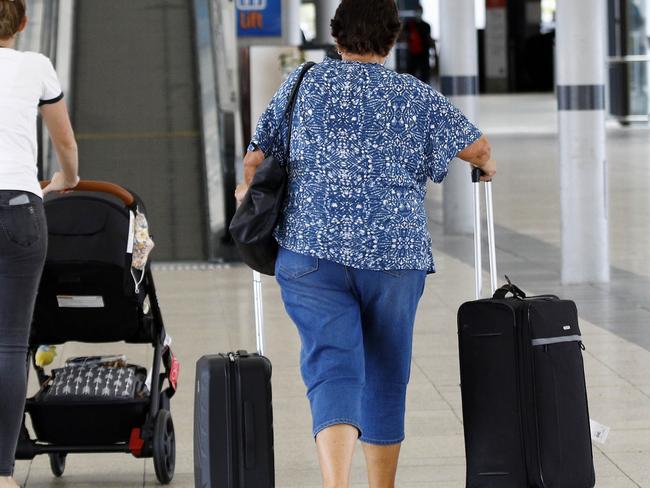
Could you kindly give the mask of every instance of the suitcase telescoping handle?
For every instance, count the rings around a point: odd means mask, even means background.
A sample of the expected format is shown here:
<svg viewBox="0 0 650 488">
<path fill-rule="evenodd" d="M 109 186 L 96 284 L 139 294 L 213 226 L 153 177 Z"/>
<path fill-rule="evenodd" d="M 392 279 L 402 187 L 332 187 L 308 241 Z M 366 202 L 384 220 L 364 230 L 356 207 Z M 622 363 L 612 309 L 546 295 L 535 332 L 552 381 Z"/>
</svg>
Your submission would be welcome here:
<svg viewBox="0 0 650 488">
<path fill-rule="evenodd" d="M 480 186 L 481 178 L 484 174 L 480 168 L 472 168 L 472 175 L 474 202 L 474 239 L 476 299 L 481 299 L 483 290 L 482 269 L 482 242 Z M 488 180 L 485 184 L 485 194 L 487 214 L 487 226 L 491 290 L 492 296 L 497 289 L 497 276 L 496 253 L 492 188 L 492 182 Z"/>
<path fill-rule="evenodd" d="M 264 356 L 264 318 L 263 303 L 262 290 L 261 275 L 258 271 L 253 271 L 253 284 L 254 300 L 255 314 L 256 336 L 256 345 L 258 354 Z"/>
</svg>

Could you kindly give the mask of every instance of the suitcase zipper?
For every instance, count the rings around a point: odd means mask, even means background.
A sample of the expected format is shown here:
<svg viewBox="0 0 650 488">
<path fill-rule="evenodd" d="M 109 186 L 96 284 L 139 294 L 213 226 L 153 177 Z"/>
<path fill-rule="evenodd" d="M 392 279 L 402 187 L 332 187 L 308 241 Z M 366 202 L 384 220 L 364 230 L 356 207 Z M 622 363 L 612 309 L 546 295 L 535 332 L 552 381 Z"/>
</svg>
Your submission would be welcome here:
<svg viewBox="0 0 650 488">
<path fill-rule="evenodd" d="M 241 474 L 237 466 L 239 466 L 239 447 L 238 443 L 239 433 L 236 427 L 239 421 L 238 414 L 238 402 L 237 393 L 238 391 L 236 383 L 237 378 L 236 363 L 237 356 L 231 352 L 227 355 L 229 363 L 228 386 L 230 394 L 230 400 L 228 421 L 231 427 L 231 434 L 229 454 L 229 464 L 228 468 L 229 474 L 229 481 L 232 486 L 239 486 Z"/>
</svg>

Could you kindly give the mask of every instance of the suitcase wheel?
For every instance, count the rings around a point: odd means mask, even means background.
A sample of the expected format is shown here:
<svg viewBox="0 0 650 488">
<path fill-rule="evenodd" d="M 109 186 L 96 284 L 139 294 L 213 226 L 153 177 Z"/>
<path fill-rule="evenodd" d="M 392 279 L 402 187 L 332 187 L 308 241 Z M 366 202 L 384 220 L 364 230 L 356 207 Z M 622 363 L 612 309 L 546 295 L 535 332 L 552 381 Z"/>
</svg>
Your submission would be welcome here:
<svg viewBox="0 0 650 488">
<path fill-rule="evenodd" d="M 161 409 L 157 414 L 155 423 L 153 443 L 153 455 L 154 467 L 157 479 L 163 485 L 168 484 L 172 481 L 175 469 L 176 449 L 174 427 L 171 414 L 168 410 Z"/>
<path fill-rule="evenodd" d="M 63 453 L 50 453 L 49 458 L 51 470 L 54 476 L 58 478 L 64 474 L 67 454 Z"/>
</svg>

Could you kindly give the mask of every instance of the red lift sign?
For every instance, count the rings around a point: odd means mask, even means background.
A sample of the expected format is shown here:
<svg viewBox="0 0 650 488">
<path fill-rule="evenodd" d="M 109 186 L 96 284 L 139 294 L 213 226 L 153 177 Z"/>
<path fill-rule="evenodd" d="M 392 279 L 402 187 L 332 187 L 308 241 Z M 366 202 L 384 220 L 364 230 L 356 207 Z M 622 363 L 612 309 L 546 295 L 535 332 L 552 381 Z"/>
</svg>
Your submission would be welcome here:
<svg viewBox="0 0 650 488">
<path fill-rule="evenodd" d="M 238 32 L 239 37 L 282 37 L 282 0 L 236 0 L 236 9 Z"/>
</svg>

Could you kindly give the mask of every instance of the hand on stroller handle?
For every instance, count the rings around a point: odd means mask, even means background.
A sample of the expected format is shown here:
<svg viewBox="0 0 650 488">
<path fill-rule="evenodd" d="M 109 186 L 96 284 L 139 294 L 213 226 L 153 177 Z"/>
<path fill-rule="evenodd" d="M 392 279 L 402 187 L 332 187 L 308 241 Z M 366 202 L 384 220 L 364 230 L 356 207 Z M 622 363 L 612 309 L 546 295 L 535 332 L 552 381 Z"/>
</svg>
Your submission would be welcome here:
<svg viewBox="0 0 650 488">
<path fill-rule="evenodd" d="M 129 207 L 133 206 L 135 202 L 135 197 L 126 189 L 116 184 L 102 181 L 82 180 L 77 186 L 72 189 L 65 191 L 80 191 L 104 193 L 112 195 L 120 199 Z M 51 181 L 40 181 L 41 188 L 45 188 Z"/>
</svg>

